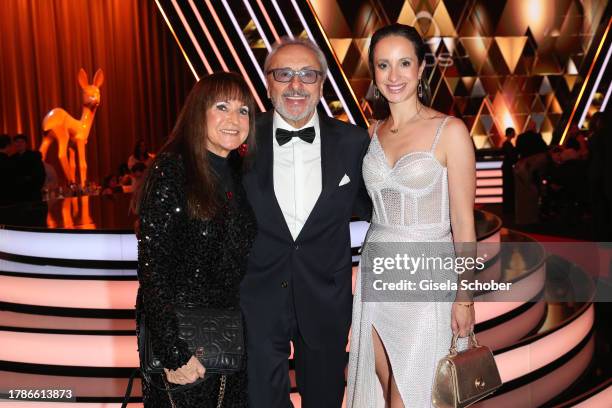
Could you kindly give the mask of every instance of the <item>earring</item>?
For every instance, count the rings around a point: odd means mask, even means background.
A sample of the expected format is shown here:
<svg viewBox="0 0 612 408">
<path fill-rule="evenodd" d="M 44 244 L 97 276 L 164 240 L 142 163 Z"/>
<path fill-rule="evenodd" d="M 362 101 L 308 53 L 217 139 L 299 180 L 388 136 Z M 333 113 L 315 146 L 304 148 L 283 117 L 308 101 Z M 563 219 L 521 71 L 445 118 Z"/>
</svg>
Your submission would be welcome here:
<svg viewBox="0 0 612 408">
<path fill-rule="evenodd" d="M 378 98 L 376 99 L 380 98 L 380 93 L 378 88 L 376 87 L 375 86 L 374 94 L 375 98 Z"/>
<path fill-rule="evenodd" d="M 419 78 L 417 89 L 418 97 L 421 98 L 423 97 L 423 89 L 422 80 L 423 79 Z"/>
</svg>

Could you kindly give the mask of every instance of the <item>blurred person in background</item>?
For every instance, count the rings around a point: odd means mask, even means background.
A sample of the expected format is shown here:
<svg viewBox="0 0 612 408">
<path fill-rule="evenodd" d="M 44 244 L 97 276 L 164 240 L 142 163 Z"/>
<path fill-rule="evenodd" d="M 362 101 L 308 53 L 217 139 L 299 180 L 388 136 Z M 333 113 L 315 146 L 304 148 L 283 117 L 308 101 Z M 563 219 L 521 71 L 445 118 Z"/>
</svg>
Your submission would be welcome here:
<svg viewBox="0 0 612 408">
<path fill-rule="evenodd" d="M 14 169 L 14 163 L 10 156 L 12 153 L 12 143 L 11 138 L 7 135 L 0 135 L 0 206 L 11 204 L 14 200 L 13 196 L 14 192 L 14 178 L 15 174 Z"/>
<path fill-rule="evenodd" d="M 15 200 L 19 202 L 37 202 L 42 201 L 42 188 L 44 184 L 46 175 L 41 153 L 37 151 L 33 151 L 28 148 L 26 135 L 20 134 L 13 139 L 15 153 L 11 158 L 13 162 L 15 174 L 15 186 L 14 190 L 15 194 Z"/>
<path fill-rule="evenodd" d="M 131 169 L 138 163 L 142 163 L 147 167 L 151 162 L 151 161 L 155 156 L 154 154 L 148 151 L 148 148 L 144 140 L 140 139 L 135 145 L 133 152 L 133 154 L 129 156 L 127 163 L 128 168 Z"/>
<path fill-rule="evenodd" d="M 602 242 L 612 242 L 612 145 L 610 119 L 610 114 L 609 109 L 605 113 L 597 112 L 591 120 L 593 124 L 593 131 L 590 141 L 590 160 L 588 172 L 588 180 L 593 218 L 593 236 L 594 240 Z"/>
<path fill-rule="evenodd" d="M 512 141 L 516 135 L 515 129 L 509 126 L 505 131 L 506 140 L 503 142 L 502 148 L 504 155 L 502 166 L 503 184 L 503 207 L 505 212 L 512 212 L 514 209 L 514 176 L 513 169 L 518 159 L 518 155 L 517 150 L 513 144 Z"/>
</svg>

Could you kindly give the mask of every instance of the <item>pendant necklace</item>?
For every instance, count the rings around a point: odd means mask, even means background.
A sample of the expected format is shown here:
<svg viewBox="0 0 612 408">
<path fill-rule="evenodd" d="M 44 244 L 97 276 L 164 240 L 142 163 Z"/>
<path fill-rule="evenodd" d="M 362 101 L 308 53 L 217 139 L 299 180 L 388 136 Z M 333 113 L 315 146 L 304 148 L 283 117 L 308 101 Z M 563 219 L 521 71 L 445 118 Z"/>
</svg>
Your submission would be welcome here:
<svg viewBox="0 0 612 408">
<path fill-rule="evenodd" d="M 419 109 L 417 109 L 417 110 L 414 115 L 413 115 L 405 122 L 406 124 L 411 123 L 414 118 L 419 114 Z M 399 127 L 395 128 L 391 128 L 390 131 L 393 134 L 397 134 L 399 131 Z"/>
</svg>

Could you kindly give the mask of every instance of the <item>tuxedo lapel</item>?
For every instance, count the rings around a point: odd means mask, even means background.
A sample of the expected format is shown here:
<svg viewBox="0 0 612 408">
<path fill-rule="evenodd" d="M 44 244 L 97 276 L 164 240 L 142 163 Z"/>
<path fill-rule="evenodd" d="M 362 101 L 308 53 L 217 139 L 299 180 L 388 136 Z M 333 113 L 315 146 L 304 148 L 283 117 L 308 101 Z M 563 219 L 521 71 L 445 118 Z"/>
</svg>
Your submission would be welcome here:
<svg viewBox="0 0 612 408">
<path fill-rule="evenodd" d="M 256 129 L 257 151 L 257 158 L 256 162 L 257 176 L 261 197 L 264 202 L 265 207 L 270 210 L 272 221 L 281 228 L 281 232 L 284 238 L 288 240 L 293 241 L 291 233 L 284 217 L 276 196 L 274 189 L 273 172 L 273 161 L 274 157 L 273 152 L 273 111 L 260 115 L 258 118 Z"/>
<path fill-rule="evenodd" d="M 317 218 L 318 214 L 325 205 L 328 198 L 334 191 L 337 186 L 337 170 L 340 162 L 339 158 L 340 152 L 338 150 L 338 139 L 335 133 L 335 127 L 333 123 L 325 113 L 319 112 L 319 125 L 321 141 L 321 159 L 322 181 L 322 190 L 309 216 L 295 241 L 297 241 L 303 235 L 308 228 Z"/>
<path fill-rule="evenodd" d="M 324 115 L 320 115 L 321 153 L 322 175 L 322 192 L 319 198 L 320 201 L 330 195 L 337 186 L 337 170 L 341 162 L 340 157 L 340 152 L 338 150 L 338 138 L 336 134 L 336 128 L 328 116 Z"/>
</svg>

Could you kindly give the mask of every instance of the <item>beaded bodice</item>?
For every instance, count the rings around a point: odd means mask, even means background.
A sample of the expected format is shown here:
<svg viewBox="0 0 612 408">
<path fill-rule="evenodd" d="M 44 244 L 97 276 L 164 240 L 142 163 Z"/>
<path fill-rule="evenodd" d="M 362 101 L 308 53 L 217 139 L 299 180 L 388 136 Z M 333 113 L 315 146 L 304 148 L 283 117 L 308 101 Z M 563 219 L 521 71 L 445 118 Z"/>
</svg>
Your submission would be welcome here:
<svg viewBox="0 0 612 408">
<path fill-rule="evenodd" d="M 426 233 L 423 238 L 437 239 L 450 234 L 450 224 L 448 190 L 447 169 L 434 156 L 435 148 L 439 140 L 441 131 L 449 117 L 445 117 L 438 127 L 430 150 L 410 152 L 400 157 L 392 168 L 388 162 L 375 128 L 370 146 L 363 163 L 363 175 L 366 187 L 373 203 L 373 211 L 372 222 L 373 226 L 386 227 L 406 232 L 419 231 Z"/>
</svg>

